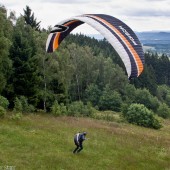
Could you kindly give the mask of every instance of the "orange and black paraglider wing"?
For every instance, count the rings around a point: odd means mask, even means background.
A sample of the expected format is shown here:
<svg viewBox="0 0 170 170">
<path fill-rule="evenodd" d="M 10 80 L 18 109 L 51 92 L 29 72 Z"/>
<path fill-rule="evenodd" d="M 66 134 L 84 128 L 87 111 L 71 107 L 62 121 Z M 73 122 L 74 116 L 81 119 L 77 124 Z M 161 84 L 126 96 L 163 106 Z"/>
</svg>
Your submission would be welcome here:
<svg viewBox="0 0 170 170">
<path fill-rule="evenodd" d="M 86 15 L 77 16 L 62 22 L 53 28 L 51 32 L 48 37 L 46 45 L 46 51 L 48 52 L 52 52 L 56 50 L 64 38 L 74 29 L 78 26 L 84 23 L 86 23 L 94 28 L 104 36 L 117 52 L 121 58 L 126 68 L 127 73 L 129 78 L 137 77 L 142 73 L 144 66 L 144 55 L 141 43 L 140 42 L 136 35 L 131 28 L 117 18 L 108 15 L 102 14 L 84 14 Z"/>
</svg>

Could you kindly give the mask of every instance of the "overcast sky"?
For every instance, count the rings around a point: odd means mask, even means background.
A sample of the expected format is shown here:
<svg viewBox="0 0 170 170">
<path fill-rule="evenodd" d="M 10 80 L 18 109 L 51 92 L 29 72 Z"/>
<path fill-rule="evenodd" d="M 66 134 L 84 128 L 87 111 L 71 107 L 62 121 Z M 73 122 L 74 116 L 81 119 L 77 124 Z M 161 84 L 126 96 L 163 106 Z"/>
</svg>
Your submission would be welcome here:
<svg viewBox="0 0 170 170">
<path fill-rule="evenodd" d="M 37 19 L 37 21 L 41 21 L 41 28 L 46 28 L 51 25 L 52 26 L 56 25 L 60 21 L 67 19 L 71 17 L 83 14 L 93 14 L 91 13 L 100 14 L 106 14 L 111 15 L 123 21 L 135 31 L 156 31 L 160 30 L 165 31 L 170 31 L 170 0 L 31 0 L 15 0 L 0 0 L 0 4 L 5 6 L 8 11 L 15 11 L 17 16 L 23 13 L 23 8 L 24 10 L 27 4 L 32 10 L 34 14 Z M 97 32 L 89 26 L 84 24 L 78 28 L 76 28 L 74 32 L 80 32 L 84 34 L 92 34 Z"/>
</svg>

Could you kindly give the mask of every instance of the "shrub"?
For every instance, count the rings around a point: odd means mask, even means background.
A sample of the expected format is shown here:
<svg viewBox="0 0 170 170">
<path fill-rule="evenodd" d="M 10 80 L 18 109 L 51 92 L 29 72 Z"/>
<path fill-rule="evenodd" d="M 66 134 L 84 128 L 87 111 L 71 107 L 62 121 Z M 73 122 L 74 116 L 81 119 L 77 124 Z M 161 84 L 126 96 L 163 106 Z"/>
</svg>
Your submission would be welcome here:
<svg viewBox="0 0 170 170">
<path fill-rule="evenodd" d="M 11 119 L 17 121 L 22 119 L 22 113 L 15 113 L 17 114 L 13 114 L 11 117 Z"/>
<path fill-rule="evenodd" d="M 122 102 L 122 101 L 121 97 L 119 93 L 115 91 L 113 91 L 107 86 L 106 86 L 101 97 L 100 96 L 99 107 L 102 110 L 109 110 L 116 111 L 120 111 L 121 106 Z"/>
<path fill-rule="evenodd" d="M 95 111 L 95 114 L 94 112 L 92 116 L 94 119 L 103 120 L 109 121 L 120 122 L 121 120 L 120 114 L 119 116 L 116 112 L 116 114 L 112 111 L 106 111 L 98 112 L 100 111 Z"/>
<path fill-rule="evenodd" d="M 56 100 L 51 108 L 51 111 L 53 115 L 57 116 L 66 115 L 67 113 L 67 109 L 65 105 L 63 103 L 59 104 L 58 103 Z"/>
<path fill-rule="evenodd" d="M 24 96 L 20 96 L 19 98 L 17 97 L 15 98 L 14 105 L 14 111 L 17 112 L 25 113 L 34 112 L 35 110 L 34 106 L 29 104 L 27 98 Z"/>
<path fill-rule="evenodd" d="M 6 110 L 1 106 L 0 107 L 0 118 L 4 118 L 6 114 Z"/>
<path fill-rule="evenodd" d="M 22 112 L 29 113 L 30 112 L 34 112 L 35 110 L 34 106 L 28 103 L 28 99 L 24 96 L 20 96 L 19 99 L 21 101 L 22 107 L 23 108 Z"/>
<path fill-rule="evenodd" d="M 149 109 L 153 110 L 155 112 L 158 108 L 159 106 L 159 102 L 157 98 L 150 94 L 149 90 L 144 88 L 145 89 L 137 89 L 136 92 L 136 97 L 135 102 L 140 104 L 144 104 L 146 108 L 147 107 Z"/>
<path fill-rule="evenodd" d="M 93 105 L 93 106 L 97 106 L 98 104 L 101 93 L 101 92 L 97 85 L 93 84 L 92 84 L 88 86 L 85 92 L 86 98 L 86 100 L 91 102 Z"/>
<path fill-rule="evenodd" d="M 16 97 L 14 103 L 14 112 L 22 112 L 23 110 L 23 109 L 21 101 L 17 98 L 19 97 Z"/>
<path fill-rule="evenodd" d="M 5 109 L 7 109 L 9 105 L 9 101 L 5 98 L 6 97 L 0 96 L 0 106 L 1 106 Z"/>
<path fill-rule="evenodd" d="M 83 108 L 84 105 L 82 101 L 76 101 L 72 103 L 68 106 L 68 115 L 73 116 L 80 116 L 82 112 Z"/>
<path fill-rule="evenodd" d="M 170 108 L 164 103 L 160 105 L 157 112 L 158 116 L 159 116 L 165 119 L 170 118 Z"/>
<path fill-rule="evenodd" d="M 157 129 L 161 128 L 161 126 L 160 122 L 156 118 L 153 113 L 153 112 L 149 110 L 142 104 L 131 104 L 126 113 L 123 113 L 124 116 L 126 120 L 130 123 L 146 127 L 148 127 L 152 128 Z"/>
<path fill-rule="evenodd" d="M 93 109 L 90 103 L 88 101 L 87 105 L 84 105 L 82 101 L 76 101 L 72 103 L 68 106 L 68 114 L 71 116 L 91 116 L 93 112 Z"/>
<path fill-rule="evenodd" d="M 123 91 L 122 97 L 123 99 L 127 104 L 131 104 L 135 102 L 136 93 L 136 89 L 134 85 L 130 84 L 126 84 L 124 88 L 121 90 L 123 90 L 122 93 Z"/>
<path fill-rule="evenodd" d="M 124 102 L 121 106 L 121 111 L 124 115 L 125 114 L 128 112 L 129 104 L 125 103 Z"/>
</svg>

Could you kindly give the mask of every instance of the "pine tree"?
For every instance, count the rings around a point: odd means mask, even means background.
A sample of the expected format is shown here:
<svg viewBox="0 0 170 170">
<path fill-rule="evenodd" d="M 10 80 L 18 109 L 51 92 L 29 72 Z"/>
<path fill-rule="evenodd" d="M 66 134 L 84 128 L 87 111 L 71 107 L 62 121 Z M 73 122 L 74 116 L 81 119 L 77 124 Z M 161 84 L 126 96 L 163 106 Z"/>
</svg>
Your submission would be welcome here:
<svg viewBox="0 0 170 170">
<path fill-rule="evenodd" d="M 23 16 L 25 20 L 26 24 L 30 25 L 32 28 L 35 28 L 35 30 L 40 31 L 40 22 L 42 21 L 37 22 L 37 20 L 34 16 L 34 12 L 33 14 L 32 11 L 30 7 L 28 6 L 27 5 L 25 10 L 24 8 L 24 15 Z"/>
<path fill-rule="evenodd" d="M 12 26 L 11 22 L 7 19 L 6 10 L 4 6 L 3 6 L 1 7 L 0 8 L 0 24 L 1 22 L 0 31 L 0 94 L 3 91 L 7 83 L 7 81 L 10 75 L 11 71 L 12 64 L 10 59 L 9 58 L 9 49 L 11 45 L 11 38 L 12 30 Z"/>
<path fill-rule="evenodd" d="M 24 25 L 23 19 L 22 17 L 17 20 L 16 28 L 15 26 L 13 37 L 13 44 L 10 51 L 10 56 L 13 62 L 13 73 L 11 77 L 11 81 L 13 88 L 13 97 L 21 95 L 28 97 L 29 101 L 33 101 L 35 99 L 33 99 L 36 94 L 38 83 L 37 66 L 35 58 L 36 50 L 33 34 L 34 30 L 27 26 L 26 28 Z"/>
</svg>

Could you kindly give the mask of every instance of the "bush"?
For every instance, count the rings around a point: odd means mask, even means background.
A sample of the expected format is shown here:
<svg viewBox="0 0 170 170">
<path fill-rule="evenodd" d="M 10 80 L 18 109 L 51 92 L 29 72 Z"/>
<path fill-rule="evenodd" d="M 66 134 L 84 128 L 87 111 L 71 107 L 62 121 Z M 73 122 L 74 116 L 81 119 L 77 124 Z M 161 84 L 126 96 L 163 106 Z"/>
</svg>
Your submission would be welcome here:
<svg viewBox="0 0 170 170">
<path fill-rule="evenodd" d="M 22 112 L 23 110 L 22 104 L 20 100 L 19 101 L 18 97 L 16 97 L 14 103 L 14 110 L 13 108 L 14 112 Z"/>
<path fill-rule="evenodd" d="M 155 112 L 158 108 L 159 106 L 159 102 L 157 98 L 150 94 L 149 90 L 144 88 L 145 89 L 137 89 L 136 91 L 136 95 L 135 102 L 140 104 L 144 104 L 146 108 L 147 107 L 149 109 L 153 110 Z"/>
<path fill-rule="evenodd" d="M 124 115 L 125 114 L 128 112 L 129 104 L 125 103 L 124 102 L 121 106 L 121 111 Z"/>
<path fill-rule="evenodd" d="M 159 116 L 165 119 L 170 118 L 170 108 L 164 103 L 160 105 L 157 112 L 158 116 Z"/>
<path fill-rule="evenodd" d="M 23 110 L 22 111 L 26 113 L 33 112 L 35 111 L 35 109 L 33 105 L 31 105 L 28 103 L 28 99 L 24 96 L 20 96 L 19 100 L 21 101 L 22 106 Z"/>
<path fill-rule="evenodd" d="M 27 98 L 24 96 L 20 96 L 19 98 L 17 97 L 15 98 L 14 105 L 14 111 L 17 112 L 25 113 L 34 112 L 35 110 L 34 106 L 29 104 Z"/>
<path fill-rule="evenodd" d="M 87 105 L 84 105 L 82 101 L 78 101 L 71 103 L 68 107 L 68 114 L 71 116 L 91 116 L 93 112 L 93 110 L 92 106 L 88 101 Z"/>
<path fill-rule="evenodd" d="M 5 109 L 7 109 L 9 105 L 9 101 L 5 98 L 6 97 L 0 96 L 0 106 L 4 108 Z"/>
<path fill-rule="evenodd" d="M 101 93 L 101 92 L 97 85 L 93 84 L 92 84 L 88 86 L 85 92 L 86 100 L 86 101 L 90 101 L 93 105 L 93 106 L 97 106 L 98 104 Z"/>
<path fill-rule="evenodd" d="M 66 115 L 67 113 L 67 109 L 65 105 L 63 103 L 59 104 L 58 103 L 56 100 L 51 108 L 51 111 L 53 115 L 57 116 Z"/>
<path fill-rule="evenodd" d="M 0 118 L 4 118 L 6 114 L 6 110 L 1 106 L 0 107 Z"/>
<path fill-rule="evenodd" d="M 122 101 L 121 97 L 119 93 L 115 91 L 113 91 L 107 86 L 106 86 L 101 97 L 100 96 L 99 107 L 102 110 L 109 110 L 116 111 L 120 111 L 121 106 L 122 102 Z"/>
<path fill-rule="evenodd" d="M 121 121 L 121 118 L 119 114 L 115 113 L 112 111 L 106 111 L 98 112 L 100 111 L 95 111 L 95 113 L 93 113 L 92 118 L 100 120 L 110 121 L 119 122 Z"/>
<path fill-rule="evenodd" d="M 124 116 L 126 120 L 130 123 L 135 124 L 141 126 L 148 127 L 156 129 L 158 129 L 162 127 L 160 123 L 156 117 L 155 118 L 153 112 L 149 110 L 142 104 L 131 104 L 126 113 L 123 113 Z"/>
<path fill-rule="evenodd" d="M 22 113 L 15 113 L 17 114 L 13 114 L 11 117 L 11 119 L 17 121 L 22 119 Z"/>
</svg>

